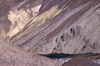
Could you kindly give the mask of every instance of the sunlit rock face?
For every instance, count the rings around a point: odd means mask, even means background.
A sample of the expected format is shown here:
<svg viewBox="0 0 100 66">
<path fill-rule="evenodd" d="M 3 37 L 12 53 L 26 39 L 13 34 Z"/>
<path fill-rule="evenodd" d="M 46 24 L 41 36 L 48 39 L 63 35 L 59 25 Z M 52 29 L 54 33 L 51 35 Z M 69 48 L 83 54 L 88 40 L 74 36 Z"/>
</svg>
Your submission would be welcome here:
<svg viewBox="0 0 100 66">
<path fill-rule="evenodd" d="M 26 26 L 28 22 L 29 23 L 34 17 L 35 19 L 35 17 L 39 12 L 40 6 L 41 8 L 41 2 L 43 1 L 39 0 L 20 0 L 22 1 L 19 0 L 18 4 L 17 2 L 13 0 L 7 0 L 7 2 L 5 1 L 2 1 L 1 5 L 3 5 L 5 5 L 1 7 L 2 11 L 1 12 L 1 22 L 0 23 L 2 27 L 1 27 L 1 31 L 3 32 L 0 32 L 4 34 L 1 34 L 1 37 L 6 38 L 6 39 L 13 36 L 25 27 L 25 24 Z M 7 14 L 6 15 L 2 14 L 2 12 Z M 2 30 L 3 27 L 5 29 Z M 6 12 L 3 11 L 7 10 L 6 11 Z M 2 24 L 3 22 L 4 26 Z M 4 4 L 2 3 L 4 2 Z M 17 3 L 17 5 L 15 4 Z M 5 24 L 6 22 L 6 26 Z"/>
<path fill-rule="evenodd" d="M 41 2 L 37 3 L 36 5 L 32 7 L 32 4 L 30 4 L 30 3 L 26 4 L 27 2 L 25 3 L 25 2 L 20 3 L 23 4 L 23 5 L 20 6 L 24 6 L 24 8 L 20 8 L 19 5 L 17 7 L 15 7 L 10 10 L 8 15 L 8 19 L 12 22 L 12 25 L 11 28 L 10 28 L 9 33 L 7 34 L 7 37 L 11 37 L 13 36 L 24 28 L 30 21 L 36 17 L 37 14 L 39 13 L 39 10 L 41 6 Z M 20 10 L 18 10 L 18 7 Z M 24 3 L 24 4 L 23 3 Z M 33 3 L 34 4 L 34 3 Z M 25 5 L 25 6 L 24 5 Z"/>
<path fill-rule="evenodd" d="M 100 0 L 24 0 L 17 4 L 12 7 L 12 5 L 7 12 L 6 16 L 5 17 L 8 18 L 1 21 L 0 22 L 0 25 L 4 26 L 2 27 L 0 27 L 0 36 L 5 39 L 5 40 L 10 42 L 13 43 L 13 44 L 23 48 L 26 50 L 31 51 L 35 53 L 47 54 L 48 53 L 84 53 L 88 52 L 99 53 L 100 47 L 100 43 L 99 39 L 100 37 L 99 32 L 100 26 L 99 28 L 100 22 Z M 0 17 L 2 19 L 3 19 L 3 17 Z"/>
<path fill-rule="evenodd" d="M 8 33 L 10 28 L 12 24 L 8 18 L 8 16 L 7 16 L 9 11 L 12 7 L 17 5 L 21 2 L 25 0 L 16 0 L 18 1 L 10 0 L 5 0 L 7 1 L 3 0 L 0 0 L 0 37 L 5 38 L 7 34 Z"/>
<path fill-rule="evenodd" d="M 3 66 L 57 66 L 55 65 L 60 66 L 60 63 L 58 63 L 48 58 L 43 57 L 32 53 L 30 52 L 28 52 L 20 48 L 9 43 L 4 41 L 4 40 L 0 38 L 0 65 Z"/>
</svg>

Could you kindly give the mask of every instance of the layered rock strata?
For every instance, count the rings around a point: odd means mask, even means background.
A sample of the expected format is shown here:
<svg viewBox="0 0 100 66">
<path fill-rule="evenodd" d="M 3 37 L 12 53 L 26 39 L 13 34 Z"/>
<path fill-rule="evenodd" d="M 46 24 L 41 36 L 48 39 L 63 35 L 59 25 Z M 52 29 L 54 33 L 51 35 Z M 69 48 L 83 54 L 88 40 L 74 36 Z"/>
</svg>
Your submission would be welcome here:
<svg viewBox="0 0 100 66">
<path fill-rule="evenodd" d="M 43 54 L 52 53 L 69 53 L 73 54 L 91 52 L 95 53 L 99 53 L 100 47 L 100 43 L 99 39 L 100 37 L 99 33 L 100 15 L 100 0 L 60 0 L 22 0 L 19 4 L 12 5 L 9 9 L 4 12 L 8 11 L 7 12 L 7 14 L 5 13 L 7 16 L 3 17 L 2 16 L 0 17 L 1 19 L 6 18 L 6 19 L 0 21 L 1 28 L 0 29 L 0 36 L 5 39 L 5 40 L 10 42 L 13 43 L 13 44 L 23 48 L 26 50 L 31 51 L 35 53 Z M 3 6 L 5 10 L 7 7 Z"/>
</svg>

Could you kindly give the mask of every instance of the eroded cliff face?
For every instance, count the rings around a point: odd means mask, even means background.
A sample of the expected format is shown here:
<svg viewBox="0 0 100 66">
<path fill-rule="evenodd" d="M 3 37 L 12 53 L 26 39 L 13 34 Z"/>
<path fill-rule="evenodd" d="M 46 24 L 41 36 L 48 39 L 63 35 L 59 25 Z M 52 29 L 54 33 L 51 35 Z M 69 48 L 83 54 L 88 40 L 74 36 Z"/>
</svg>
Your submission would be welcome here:
<svg viewBox="0 0 100 66">
<path fill-rule="evenodd" d="M 35 19 L 35 17 L 38 13 L 41 6 L 41 2 L 43 1 L 39 0 L 20 0 L 17 2 L 18 1 L 8 0 L 6 1 L 1 1 L 1 6 L 2 4 L 1 9 L 3 11 L 0 12 L 1 14 L 0 13 L 1 17 L 0 15 L 1 19 L 0 23 L 1 25 L 0 24 L 1 28 L 1 33 L 0 31 L 1 34 L 0 35 L 1 37 L 6 39 L 12 37 L 13 36 L 20 31 L 25 27 L 25 24 L 26 26 L 28 22 L 29 23 L 34 17 Z"/>
<path fill-rule="evenodd" d="M 9 20 L 7 15 L 8 15 L 9 10 L 14 6 L 18 5 L 18 4 L 23 1 L 25 0 L 20 0 L 16 1 L 12 0 L 5 0 L 7 1 L 3 0 L 0 0 L 0 37 L 5 38 L 7 33 L 8 33 L 10 28 L 12 24 L 10 20 Z"/>
<path fill-rule="evenodd" d="M 13 43 L 13 44 L 23 48 L 26 50 L 31 51 L 35 53 L 45 54 L 50 53 L 84 53 L 88 52 L 99 53 L 100 47 L 100 43 L 99 39 L 100 37 L 99 32 L 100 26 L 99 28 L 100 20 L 100 0 L 24 0 L 19 3 L 21 4 L 15 5 L 8 10 L 6 16 L 7 19 L 3 19 L 6 20 L 6 21 L 1 20 L 0 25 L 3 26 L 0 30 L 1 32 L 0 36 L 5 39 L 5 40 L 10 42 Z M 1 18 L 3 18 L 4 17 L 0 17 Z"/>
</svg>

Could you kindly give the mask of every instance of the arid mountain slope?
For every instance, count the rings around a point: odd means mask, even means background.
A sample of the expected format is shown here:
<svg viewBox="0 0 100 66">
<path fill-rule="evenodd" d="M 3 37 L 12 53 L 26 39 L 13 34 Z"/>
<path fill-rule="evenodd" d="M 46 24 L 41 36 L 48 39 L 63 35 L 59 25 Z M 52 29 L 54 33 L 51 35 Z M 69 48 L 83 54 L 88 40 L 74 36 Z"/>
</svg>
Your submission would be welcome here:
<svg viewBox="0 0 100 66">
<path fill-rule="evenodd" d="M 56 62 L 50 59 L 37 55 L 30 52 L 28 52 L 18 47 L 8 43 L 9 42 L 6 42 L 2 39 L 0 37 L 0 66 L 57 66 L 55 65 L 60 66 L 59 63 Z"/>
<path fill-rule="evenodd" d="M 5 39 L 5 40 L 10 42 L 13 43 L 13 44 L 23 48 L 26 50 L 31 51 L 35 53 L 45 54 L 50 53 L 84 53 L 88 52 L 99 53 L 100 47 L 100 42 L 99 38 L 100 38 L 99 32 L 100 26 L 100 0 L 33 0 L 25 0 L 21 2 L 19 3 L 21 4 L 15 5 L 9 9 L 8 14 L 8 18 L 6 15 L 7 21 L 5 21 L 1 22 L 0 22 L 1 24 L 0 25 L 6 26 L 6 22 L 7 23 L 8 27 L 4 27 L 1 28 L 1 32 L 0 36 Z M 10 22 L 8 25 L 8 21 Z M 4 20 L 6 20 L 5 18 Z M 9 27 L 9 31 L 8 28 Z"/>
<path fill-rule="evenodd" d="M 75 58 L 63 64 L 62 66 L 100 66 L 100 65 L 94 63 L 90 60 L 83 57 L 77 57 L 79 58 Z"/>
</svg>

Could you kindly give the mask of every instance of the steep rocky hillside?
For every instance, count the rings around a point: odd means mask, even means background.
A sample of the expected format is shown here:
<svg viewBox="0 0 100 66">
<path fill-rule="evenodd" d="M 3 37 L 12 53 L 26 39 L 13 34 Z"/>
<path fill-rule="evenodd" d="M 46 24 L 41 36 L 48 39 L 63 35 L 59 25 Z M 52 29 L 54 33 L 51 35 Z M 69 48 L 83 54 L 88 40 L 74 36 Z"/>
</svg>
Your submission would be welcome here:
<svg viewBox="0 0 100 66">
<path fill-rule="evenodd" d="M 88 52 L 99 53 L 100 47 L 100 39 L 99 41 L 100 35 L 99 36 L 100 29 L 99 31 L 100 27 L 100 0 L 20 0 L 16 3 L 12 0 L 7 0 L 7 4 L 5 0 L 4 0 L 0 2 L 0 3 L 2 6 L 0 9 L 2 9 L 1 13 L 0 14 L 0 37 L 1 37 L 7 41 L 11 42 L 13 44 L 23 48 L 26 50 L 31 51 L 35 53 L 45 54 L 50 53 L 72 53 L 70 54 L 76 53 L 74 54 L 80 53 L 84 53 Z M 14 3 L 10 5 L 9 5 L 10 3 Z"/>
<path fill-rule="evenodd" d="M 100 53 L 100 0 L 0 0 L 0 66 L 60 66 L 62 63 L 63 65 L 62 66 L 70 66 L 74 64 L 76 66 L 84 66 L 85 63 L 85 66 L 100 66 L 99 63 L 100 64 L 100 55 L 98 53 Z M 89 52 L 93 53 L 92 55 L 97 52 L 98 55 L 93 56 L 88 56 L 88 59 L 89 58 L 93 60 L 93 61 L 82 57 L 87 57 L 87 56 L 80 57 L 72 59 L 72 57 L 68 58 L 59 58 L 51 60 L 51 59 L 37 55 L 38 54 L 42 55 L 49 54 L 64 53 L 70 55 L 72 55 L 81 53 L 85 54 L 84 53 L 88 54 L 86 53 Z M 97 63 L 98 63 L 98 64 L 94 64 Z"/>
</svg>

